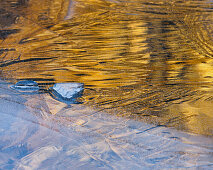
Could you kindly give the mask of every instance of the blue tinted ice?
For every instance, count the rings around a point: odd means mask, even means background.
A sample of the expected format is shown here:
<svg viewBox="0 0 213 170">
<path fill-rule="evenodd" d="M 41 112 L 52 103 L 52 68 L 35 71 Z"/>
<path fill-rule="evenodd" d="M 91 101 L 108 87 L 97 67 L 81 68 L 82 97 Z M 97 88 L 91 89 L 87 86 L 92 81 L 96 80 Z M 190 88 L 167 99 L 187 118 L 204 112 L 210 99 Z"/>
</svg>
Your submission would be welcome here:
<svg viewBox="0 0 213 170">
<path fill-rule="evenodd" d="M 108 115 L 103 111 L 97 110 L 85 105 L 73 105 L 73 107 L 62 109 L 67 105 L 56 100 L 46 93 L 42 93 L 33 95 L 16 95 L 13 90 L 7 88 L 7 85 L 0 82 L 0 157 L 0 169 L 97 169 L 160 169 L 213 169 L 213 159 L 212 155 L 213 149 L 212 138 L 198 135 L 189 134 L 165 127 L 148 124 L 124 118 Z"/>
</svg>

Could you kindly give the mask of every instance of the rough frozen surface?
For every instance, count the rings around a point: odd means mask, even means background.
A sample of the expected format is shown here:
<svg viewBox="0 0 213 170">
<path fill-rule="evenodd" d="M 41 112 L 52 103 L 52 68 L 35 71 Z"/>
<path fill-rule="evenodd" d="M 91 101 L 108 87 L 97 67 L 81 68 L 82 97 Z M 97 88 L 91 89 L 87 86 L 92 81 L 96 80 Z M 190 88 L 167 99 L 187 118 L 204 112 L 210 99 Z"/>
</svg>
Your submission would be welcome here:
<svg viewBox="0 0 213 170">
<path fill-rule="evenodd" d="M 103 112 L 95 110 L 83 105 L 72 105 L 72 107 L 67 108 L 65 104 L 55 100 L 47 94 L 25 95 L 15 94 L 13 90 L 8 88 L 8 83 L 0 82 L 0 145 L 0 169 L 97 169 L 172 169 L 176 168 L 209 169 L 213 169 L 213 138 L 189 134 L 164 127 L 151 125 L 123 118 L 108 115 Z"/>
<path fill-rule="evenodd" d="M 64 98 L 66 99 L 70 99 L 74 97 L 79 94 L 82 90 L 83 92 L 84 87 L 83 89 L 83 84 L 81 83 L 56 83 L 55 85 L 54 83 L 53 90 L 54 90 Z"/>
</svg>

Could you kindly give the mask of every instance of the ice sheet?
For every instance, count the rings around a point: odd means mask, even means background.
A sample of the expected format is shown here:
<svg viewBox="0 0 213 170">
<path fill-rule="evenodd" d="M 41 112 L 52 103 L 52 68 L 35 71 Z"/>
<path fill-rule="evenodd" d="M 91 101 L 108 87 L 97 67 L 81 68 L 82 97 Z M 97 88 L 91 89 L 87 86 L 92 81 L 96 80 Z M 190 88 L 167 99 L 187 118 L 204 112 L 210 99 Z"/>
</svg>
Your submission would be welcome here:
<svg viewBox="0 0 213 170">
<path fill-rule="evenodd" d="M 132 120 L 108 115 L 102 111 L 95 110 L 84 105 L 76 104 L 72 104 L 72 107 L 67 107 L 67 105 L 52 98 L 47 94 L 23 95 L 9 88 L 9 84 L 4 82 L 0 82 L 0 145 L 0 169 L 157 169 L 180 168 L 198 168 L 209 169 L 213 168 L 213 159 L 212 155 L 213 149 L 213 142 L 212 138 L 185 133 L 161 126 L 155 126 Z"/>
</svg>

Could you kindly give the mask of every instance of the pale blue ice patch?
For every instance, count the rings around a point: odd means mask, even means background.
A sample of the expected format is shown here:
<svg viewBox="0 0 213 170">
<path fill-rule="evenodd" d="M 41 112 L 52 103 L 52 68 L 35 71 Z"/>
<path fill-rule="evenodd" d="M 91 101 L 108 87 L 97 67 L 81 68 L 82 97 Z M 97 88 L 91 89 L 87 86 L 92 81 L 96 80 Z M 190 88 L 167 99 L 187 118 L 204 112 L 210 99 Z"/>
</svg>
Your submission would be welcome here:
<svg viewBox="0 0 213 170">
<path fill-rule="evenodd" d="M 95 110 L 84 104 L 72 104 L 72 107 L 64 109 L 66 104 L 54 99 L 48 93 L 29 95 L 18 95 L 5 84 L 0 84 L 0 165 L 0 169 L 82 169 L 145 169 L 183 169 L 187 168 L 196 169 L 213 169 L 213 141 L 212 137 L 208 137 L 186 133 L 162 126 L 157 126 L 124 118 L 108 115 L 102 111 Z"/>
</svg>

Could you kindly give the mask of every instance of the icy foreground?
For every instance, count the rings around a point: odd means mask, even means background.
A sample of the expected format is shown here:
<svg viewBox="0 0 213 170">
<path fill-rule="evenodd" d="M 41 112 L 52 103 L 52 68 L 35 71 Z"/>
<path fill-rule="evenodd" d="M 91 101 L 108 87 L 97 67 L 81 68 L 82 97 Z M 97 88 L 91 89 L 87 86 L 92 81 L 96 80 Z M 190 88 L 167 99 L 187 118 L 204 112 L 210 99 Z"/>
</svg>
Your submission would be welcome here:
<svg viewBox="0 0 213 170">
<path fill-rule="evenodd" d="M 72 107 L 67 108 L 65 103 L 62 103 L 52 98 L 47 94 L 21 95 L 15 91 L 9 88 L 9 85 L 4 82 L 0 82 L 0 145 L 0 169 L 155 169 L 178 168 L 190 168 L 213 169 L 213 139 L 201 136 L 188 134 L 164 127 L 149 125 L 144 123 L 108 115 L 103 112 L 93 110 L 84 105 L 73 104 Z"/>
</svg>

